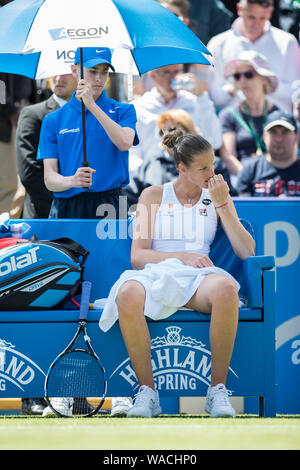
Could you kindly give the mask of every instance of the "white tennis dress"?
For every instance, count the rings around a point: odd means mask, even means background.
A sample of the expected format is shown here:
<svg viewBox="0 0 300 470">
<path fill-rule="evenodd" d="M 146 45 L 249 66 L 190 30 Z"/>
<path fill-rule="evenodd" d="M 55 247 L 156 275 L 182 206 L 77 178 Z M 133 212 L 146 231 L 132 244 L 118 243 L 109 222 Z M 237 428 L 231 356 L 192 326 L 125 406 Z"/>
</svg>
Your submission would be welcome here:
<svg viewBox="0 0 300 470">
<path fill-rule="evenodd" d="M 147 263 L 143 269 L 137 270 L 126 270 L 111 288 L 109 295 L 105 302 L 104 308 L 99 323 L 101 329 L 106 332 L 118 320 L 118 311 L 116 301 L 118 291 L 122 284 L 129 280 L 134 280 L 139 282 L 144 286 L 146 294 L 144 314 L 154 320 L 166 318 L 185 305 L 190 300 L 205 277 L 210 274 L 222 274 L 228 276 L 236 282 L 238 289 L 241 285 L 228 273 L 219 267 L 196 268 L 186 265 L 177 258 L 171 258 L 159 263 Z M 164 185 L 161 204 L 155 216 L 152 249 L 163 252 L 178 252 L 186 251 L 208 255 L 217 230 L 217 215 L 208 190 L 204 188 L 198 202 L 193 206 L 183 206 L 178 200 L 175 193 L 173 183 L 169 182 Z M 94 304 L 97 308 L 97 300 Z"/>
</svg>

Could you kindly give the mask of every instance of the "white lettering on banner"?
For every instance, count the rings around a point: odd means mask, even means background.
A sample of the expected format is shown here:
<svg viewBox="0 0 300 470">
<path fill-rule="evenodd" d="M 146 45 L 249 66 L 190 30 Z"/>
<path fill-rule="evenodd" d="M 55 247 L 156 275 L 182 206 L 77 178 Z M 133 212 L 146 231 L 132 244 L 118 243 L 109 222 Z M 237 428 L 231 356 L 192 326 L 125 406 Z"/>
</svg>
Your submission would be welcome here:
<svg viewBox="0 0 300 470">
<path fill-rule="evenodd" d="M 23 391 L 25 386 L 31 383 L 35 379 L 36 372 L 40 372 L 44 377 L 45 374 L 36 363 L 31 360 L 31 359 L 15 349 L 15 346 L 1 338 L 0 341 L 0 391 L 6 391 L 6 382 L 11 383 L 18 388 Z"/>
<path fill-rule="evenodd" d="M 154 379 L 157 390 L 197 390 L 197 382 L 202 382 L 206 385 L 209 385 L 211 381 L 211 353 L 202 342 L 190 337 L 186 337 L 180 334 L 182 329 L 177 326 L 170 326 L 166 328 L 167 335 L 155 338 L 151 340 L 152 367 Z M 111 373 L 110 380 L 117 373 L 135 389 L 138 385 L 137 379 L 128 357 Z M 238 377 L 236 373 L 230 368 L 230 372 Z"/>
<path fill-rule="evenodd" d="M 36 251 L 40 248 L 38 247 L 34 247 L 30 249 L 29 248 L 28 252 L 22 255 L 18 256 L 11 256 L 8 260 L 3 262 L 4 263 L 0 263 L 0 276 L 3 276 L 9 274 L 10 272 L 14 272 L 18 270 L 31 265 L 37 262 L 37 258 Z"/>
<path fill-rule="evenodd" d="M 292 344 L 291 348 L 296 350 L 292 353 L 291 360 L 294 365 L 299 365 L 300 363 L 300 340 L 294 340 Z"/>
<path fill-rule="evenodd" d="M 0 80 L 0 104 L 6 104 L 6 86 L 4 81 Z"/>
<path fill-rule="evenodd" d="M 288 222 L 278 221 L 269 223 L 264 226 L 264 255 L 270 255 L 274 256 L 275 260 L 275 288 L 277 291 L 276 278 L 276 269 L 279 267 L 284 267 L 289 266 L 297 260 L 300 253 L 300 236 L 298 231 L 296 227 L 292 224 Z M 277 245 L 276 240 L 278 232 L 282 232 L 286 235 L 288 243 L 287 246 L 287 250 L 285 254 L 281 256 L 277 256 Z"/>
<path fill-rule="evenodd" d="M 288 320 L 277 327 L 275 332 L 276 338 L 276 350 L 277 350 L 292 340 L 300 335 L 300 314 Z M 294 350 L 291 354 L 291 361 L 293 365 L 300 365 L 300 339 L 295 339 L 291 345 L 291 349 Z"/>
<path fill-rule="evenodd" d="M 294 338 L 298 336 L 300 336 L 300 315 L 293 317 L 283 323 L 276 328 L 276 333 L 275 331 L 276 339 L 276 350 L 277 350 L 285 344 L 290 341 Z"/>
</svg>

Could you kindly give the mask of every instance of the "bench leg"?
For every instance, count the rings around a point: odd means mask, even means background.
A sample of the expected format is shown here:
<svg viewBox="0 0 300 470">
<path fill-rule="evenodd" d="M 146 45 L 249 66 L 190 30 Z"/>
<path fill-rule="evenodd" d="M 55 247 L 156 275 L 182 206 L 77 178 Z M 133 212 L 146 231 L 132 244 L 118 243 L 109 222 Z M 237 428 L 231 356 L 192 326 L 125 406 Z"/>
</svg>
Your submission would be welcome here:
<svg viewBox="0 0 300 470">
<path fill-rule="evenodd" d="M 261 417 L 265 416 L 265 397 L 263 396 L 259 396 L 259 416 Z"/>
</svg>

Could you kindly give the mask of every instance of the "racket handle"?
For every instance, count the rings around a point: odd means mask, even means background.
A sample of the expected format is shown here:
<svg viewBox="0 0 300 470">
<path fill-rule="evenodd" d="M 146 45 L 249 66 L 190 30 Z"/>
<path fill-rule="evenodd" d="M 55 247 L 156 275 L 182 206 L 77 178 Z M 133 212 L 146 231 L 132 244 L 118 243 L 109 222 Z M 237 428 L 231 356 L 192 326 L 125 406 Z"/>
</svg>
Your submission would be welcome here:
<svg viewBox="0 0 300 470">
<path fill-rule="evenodd" d="M 87 320 L 88 316 L 89 305 L 90 295 L 92 283 L 88 281 L 84 281 L 82 284 L 82 289 L 80 307 L 80 320 Z"/>
</svg>

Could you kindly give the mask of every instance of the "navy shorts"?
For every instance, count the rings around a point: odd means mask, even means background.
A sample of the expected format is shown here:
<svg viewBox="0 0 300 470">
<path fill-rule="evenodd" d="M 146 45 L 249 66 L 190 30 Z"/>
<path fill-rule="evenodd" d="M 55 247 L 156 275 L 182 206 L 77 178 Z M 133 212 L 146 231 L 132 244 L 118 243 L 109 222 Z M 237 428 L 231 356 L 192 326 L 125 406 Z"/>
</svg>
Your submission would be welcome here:
<svg viewBox="0 0 300 470">
<path fill-rule="evenodd" d="M 54 198 L 52 204 L 49 215 L 49 218 L 69 218 L 92 219 L 101 219 L 105 218 L 112 219 L 126 219 L 128 215 L 126 199 L 121 188 L 117 188 L 111 190 L 100 192 L 85 191 L 75 196 L 68 198 Z"/>
</svg>

